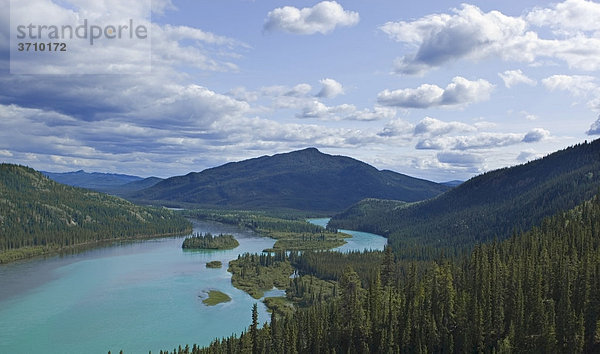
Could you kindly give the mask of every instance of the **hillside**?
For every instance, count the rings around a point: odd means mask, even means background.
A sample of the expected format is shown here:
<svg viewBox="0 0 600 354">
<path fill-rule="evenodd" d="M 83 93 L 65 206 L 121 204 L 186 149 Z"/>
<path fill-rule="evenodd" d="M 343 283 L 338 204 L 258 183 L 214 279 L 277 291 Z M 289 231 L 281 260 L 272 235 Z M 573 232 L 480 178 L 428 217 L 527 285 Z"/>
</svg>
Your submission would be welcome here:
<svg viewBox="0 0 600 354">
<path fill-rule="evenodd" d="M 353 205 L 341 213 L 337 214 L 327 226 L 335 229 L 342 228 L 350 230 L 360 230 L 373 229 L 372 225 L 388 224 L 389 222 L 384 219 L 380 220 L 381 217 L 387 217 L 389 211 L 395 210 L 408 207 L 411 203 L 393 200 L 376 199 L 372 198 L 367 198 Z M 383 229 L 377 229 L 379 234 L 385 235 L 389 233 L 389 230 Z"/>
<path fill-rule="evenodd" d="M 182 217 L 164 209 L 157 209 L 137 206 L 119 198 L 57 183 L 31 168 L 9 164 L 0 164 L 0 262 L 12 259 L 25 257 L 70 246 L 104 240 L 176 234 L 190 229 L 189 223 Z"/>
<path fill-rule="evenodd" d="M 544 217 L 569 209 L 593 196 L 600 189 L 600 139 L 590 143 L 586 142 L 554 153 L 543 158 L 518 166 L 496 170 L 473 178 L 436 198 L 411 205 L 405 208 L 382 208 L 381 212 L 364 215 L 355 214 L 349 219 L 347 213 L 333 218 L 330 223 L 330 227 L 343 228 L 361 227 L 360 229 L 389 236 L 389 242 L 400 256 L 426 259 L 437 256 L 443 250 L 457 253 L 495 237 L 504 239 L 514 231 L 526 230 L 540 223 Z"/>
<path fill-rule="evenodd" d="M 367 164 L 348 157 L 327 155 L 313 148 L 230 163 L 196 173 L 170 178 L 131 196 L 133 200 L 172 206 L 194 206 L 251 209 L 268 209 L 281 208 L 327 212 L 340 211 L 354 203 L 366 198 L 396 199 L 411 202 L 434 197 L 450 188 L 436 183 L 411 177 L 390 171 L 381 171 Z"/>
<path fill-rule="evenodd" d="M 288 283 L 286 300 L 298 301 L 297 311 L 273 319 L 270 323 L 259 329 L 255 320 L 246 333 L 254 333 L 217 339 L 209 346 L 191 353 L 223 353 L 234 347 L 240 352 L 252 352 L 252 348 L 267 348 L 279 353 L 288 350 L 301 353 L 323 352 L 322 348 L 339 353 L 600 353 L 600 237 L 600 199 L 595 197 L 574 208 L 546 219 L 528 232 L 518 233 L 504 242 L 492 242 L 475 247 L 470 253 L 456 259 L 421 262 L 396 259 L 389 252 L 374 252 L 343 254 L 328 252 L 305 252 L 288 256 L 300 275 Z M 256 261 L 250 275 L 273 270 Z M 308 308 L 301 306 L 306 300 L 313 304 Z"/>
<path fill-rule="evenodd" d="M 59 183 L 93 190 L 123 197 L 135 192 L 151 187 L 163 179 L 156 177 L 141 178 L 143 177 L 120 174 L 105 173 L 93 172 L 91 173 L 81 170 L 77 171 L 62 173 L 44 172 L 40 172 L 53 180 Z"/>
<path fill-rule="evenodd" d="M 90 173 L 83 170 L 63 173 L 46 172 L 42 171 L 43 174 L 55 181 L 62 184 L 105 192 L 111 189 L 133 182 L 142 180 L 142 177 L 121 174 L 103 173 L 94 172 Z"/>
<path fill-rule="evenodd" d="M 154 177 L 150 177 L 134 181 L 107 189 L 106 192 L 107 193 L 123 197 L 125 197 L 128 195 L 153 186 L 163 180 L 162 178 Z"/>
</svg>

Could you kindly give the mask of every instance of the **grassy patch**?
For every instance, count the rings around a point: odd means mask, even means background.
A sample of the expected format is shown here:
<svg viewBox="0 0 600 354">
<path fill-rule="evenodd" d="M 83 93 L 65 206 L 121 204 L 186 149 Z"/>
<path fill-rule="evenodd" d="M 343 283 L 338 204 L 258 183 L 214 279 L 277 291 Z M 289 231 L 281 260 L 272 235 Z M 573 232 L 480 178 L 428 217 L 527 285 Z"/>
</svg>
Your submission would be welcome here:
<svg viewBox="0 0 600 354">
<path fill-rule="evenodd" d="M 284 297 L 266 297 L 263 302 L 264 302 L 268 309 L 268 311 L 273 312 L 279 315 L 283 316 L 292 315 L 295 310 L 293 303 L 288 300 Z"/>
<path fill-rule="evenodd" d="M 265 250 L 271 252 L 275 251 L 294 250 L 325 250 L 341 246 L 347 242 L 343 239 L 352 236 L 345 234 L 326 231 L 316 233 L 269 231 L 262 231 L 265 235 L 276 239 L 276 241 L 272 248 Z"/>
<path fill-rule="evenodd" d="M 222 266 L 222 262 L 220 261 L 211 261 L 206 263 L 206 268 L 221 268 Z"/>
<path fill-rule="evenodd" d="M 4 264 L 18 260 L 31 258 L 33 257 L 40 256 L 53 253 L 57 251 L 59 247 L 51 247 L 36 246 L 32 247 L 27 247 L 2 251 L 0 253 L 0 264 Z"/>
<path fill-rule="evenodd" d="M 202 301 L 205 305 L 209 306 L 213 306 L 222 303 L 231 301 L 231 298 L 226 294 L 222 292 L 215 290 L 210 290 L 208 293 L 208 297 Z"/>
</svg>

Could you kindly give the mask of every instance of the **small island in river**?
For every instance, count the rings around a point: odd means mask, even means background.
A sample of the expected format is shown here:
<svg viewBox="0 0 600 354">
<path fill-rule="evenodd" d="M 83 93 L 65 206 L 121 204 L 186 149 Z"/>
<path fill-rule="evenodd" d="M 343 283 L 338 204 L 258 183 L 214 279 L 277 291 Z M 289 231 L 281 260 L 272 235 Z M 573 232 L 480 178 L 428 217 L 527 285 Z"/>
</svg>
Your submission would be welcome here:
<svg viewBox="0 0 600 354">
<path fill-rule="evenodd" d="M 220 291 L 214 290 L 209 290 L 208 293 L 208 297 L 202 301 L 205 305 L 209 306 L 213 306 L 222 303 L 231 301 L 231 298 L 226 294 Z"/>
<path fill-rule="evenodd" d="M 201 249 L 222 250 L 233 249 L 239 246 L 239 242 L 231 235 L 227 234 L 221 234 L 217 236 L 213 236 L 210 232 L 205 234 L 197 234 L 191 237 L 185 239 L 182 245 L 182 249 Z"/>
<path fill-rule="evenodd" d="M 222 266 L 222 262 L 220 261 L 211 261 L 206 263 L 206 268 L 221 268 Z"/>
</svg>

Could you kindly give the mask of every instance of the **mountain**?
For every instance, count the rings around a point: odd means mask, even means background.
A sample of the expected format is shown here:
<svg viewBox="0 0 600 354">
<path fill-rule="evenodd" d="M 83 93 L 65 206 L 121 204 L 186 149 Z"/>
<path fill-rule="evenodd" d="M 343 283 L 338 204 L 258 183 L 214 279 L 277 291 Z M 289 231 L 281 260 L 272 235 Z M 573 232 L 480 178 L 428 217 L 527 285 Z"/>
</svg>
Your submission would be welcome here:
<svg viewBox="0 0 600 354">
<path fill-rule="evenodd" d="M 302 150 L 270 156 L 265 156 L 227 164 L 199 172 L 166 179 L 149 188 L 131 195 L 132 200 L 175 206 L 192 206 L 252 209 L 266 209 L 283 208 L 324 212 L 333 212 L 340 211 L 352 204 L 366 198 L 396 199 L 411 202 L 433 197 L 447 190 L 447 186 L 385 170 L 381 171 L 363 162 L 347 157 L 324 154 L 312 147 Z"/>
<path fill-rule="evenodd" d="M 168 210 L 137 206 L 123 199 L 88 190 L 61 184 L 30 168 L 11 164 L 0 164 L 0 263 L 77 245 L 107 240 L 177 234 L 190 229 L 189 222 L 179 215 Z"/>
<path fill-rule="evenodd" d="M 125 197 L 130 194 L 153 186 L 163 180 L 162 178 L 154 177 L 149 177 L 139 180 L 138 180 L 121 185 L 109 188 L 106 191 L 107 193 L 123 197 Z"/>
<path fill-rule="evenodd" d="M 63 173 L 41 172 L 45 175 L 56 182 L 72 186 L 85 188 L 105 192 L 129 183 L 143 180 L 143 178 L 141 177 L 122 174 L 102 173 L 94 172 L 90 173 L 83 170 Z"/>
<path fill-rule="evenodd" d="M 329 227 L 352 229 L 358 227 L 362 230 L 386 235 L 395 251 L 402 256 L 429 259 L 437 256 L 442 252 L 460 253 L 478 243 L 497 238 L 504 239 L 515 231 L 526 230 L 540 223 L 543 218 L 574 207 L 593 196 L 600 189 L 600 139 L 590 143 L 586 142 L 554 153 L 543 158 L 521 165 L 492 171 L 473 178 L 433 199 L 399 208 L 379 207 L 379 212 L 360 214 L 352 211 L 356 206 L 331 219 Z"/>
<path fill-rule="evenodd" d="M 464 181 L 458 180 L 450 180 L 452 181 L 442 182 L 440 184 L 450 187 L 455 187 L 463 183 L 464 183 Z"/>
</svg>

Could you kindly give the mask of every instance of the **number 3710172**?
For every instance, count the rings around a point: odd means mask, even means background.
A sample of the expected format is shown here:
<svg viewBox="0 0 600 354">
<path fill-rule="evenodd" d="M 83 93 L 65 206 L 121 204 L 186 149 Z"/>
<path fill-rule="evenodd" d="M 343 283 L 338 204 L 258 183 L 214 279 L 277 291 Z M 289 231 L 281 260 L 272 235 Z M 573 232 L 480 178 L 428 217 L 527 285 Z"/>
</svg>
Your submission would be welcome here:
<svg viewBox="0 0 600 354">
<path fill-rule="evenodd" d="M 57 52 L 59 51 L 63 52 L 67 51 L 67 47 L 66 43 L 58 42 L 47 42 L 49 43 L 41 42 L 19 42 L 17 45 L 17 51 L 24 51 L 28 52 L 32 51 L 39 52 L 43 51 L 52 52 Z"/>
</svg>

